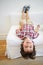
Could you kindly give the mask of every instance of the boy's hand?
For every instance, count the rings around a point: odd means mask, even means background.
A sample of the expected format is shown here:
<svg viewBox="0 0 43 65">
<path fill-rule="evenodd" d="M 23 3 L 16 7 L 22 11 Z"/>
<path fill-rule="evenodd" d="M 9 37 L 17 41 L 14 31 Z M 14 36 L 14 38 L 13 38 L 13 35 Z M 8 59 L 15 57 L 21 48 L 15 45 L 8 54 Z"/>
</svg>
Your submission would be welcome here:
<svg viewBox="0 0 43 65">
<path fill-rule="evenodd" d="M 38 32 L 40 27 L 40 25 L 37 25 L 36 29 L 35 27 L 35 32 Z"/>
<path fill-rule="evenodd" d="M 37 29 L 41 28 L 40 27 L 40 25 L 37 25 Z"/>
<path fill-rule="evenodd" d="M 17 35 L 20 31 L 18 28 L 16 31 Z"/>
</svg>

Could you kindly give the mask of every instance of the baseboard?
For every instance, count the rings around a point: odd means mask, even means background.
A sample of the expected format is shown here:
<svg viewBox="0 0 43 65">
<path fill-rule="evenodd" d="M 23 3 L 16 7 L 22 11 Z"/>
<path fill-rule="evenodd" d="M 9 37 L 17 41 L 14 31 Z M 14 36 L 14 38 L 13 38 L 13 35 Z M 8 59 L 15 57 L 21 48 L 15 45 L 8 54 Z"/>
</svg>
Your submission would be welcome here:
<svg viewBox="0 0 43 65">
<path fill-rule="evenodd" d="M 1 35 L 0 33 L 0 40 L 6 40 L 6 38 L 7 34 L 3 34 Z"/>
</svg>

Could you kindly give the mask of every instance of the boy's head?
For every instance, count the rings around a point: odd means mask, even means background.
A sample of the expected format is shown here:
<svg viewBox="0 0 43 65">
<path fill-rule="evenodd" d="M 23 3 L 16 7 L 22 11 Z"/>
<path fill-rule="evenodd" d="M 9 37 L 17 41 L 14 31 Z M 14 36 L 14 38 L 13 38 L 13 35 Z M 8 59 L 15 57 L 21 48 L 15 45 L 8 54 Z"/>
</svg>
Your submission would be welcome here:
<svg viewBox="0 0 43 65">
<path fill-rule="evenodd" d="M 36 53 L 35 49 L 35 45 L 33 43 L 29 38 L 25 37 L 23 42 L 21 46 L 21 55 L 25 58 L 30 58 L 28 57 L 33 58 L 33 55 L 34 57 Z"/>
</svg>

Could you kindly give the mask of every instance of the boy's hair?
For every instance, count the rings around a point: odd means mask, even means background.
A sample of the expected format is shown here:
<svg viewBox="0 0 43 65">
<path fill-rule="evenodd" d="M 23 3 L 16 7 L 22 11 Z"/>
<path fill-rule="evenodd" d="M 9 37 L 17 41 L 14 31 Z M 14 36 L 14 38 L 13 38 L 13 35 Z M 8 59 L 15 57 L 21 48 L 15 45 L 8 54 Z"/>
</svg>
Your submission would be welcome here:
<svg viewBox="0 0 43 65">
<path fill-rule="evenodd" d="M 23 58 L 24 56 L 25 59 L 32 58 L 30 59 L 35 59 L 36 52 L 35 47 L 35 45 L 33 45 L 33 52 L 29 53 L 28 51 L 28 53 L 24 51 L 23 46 L 23 44 L 21 44 L 21 51 L 20 52 Z"/>
</svg>

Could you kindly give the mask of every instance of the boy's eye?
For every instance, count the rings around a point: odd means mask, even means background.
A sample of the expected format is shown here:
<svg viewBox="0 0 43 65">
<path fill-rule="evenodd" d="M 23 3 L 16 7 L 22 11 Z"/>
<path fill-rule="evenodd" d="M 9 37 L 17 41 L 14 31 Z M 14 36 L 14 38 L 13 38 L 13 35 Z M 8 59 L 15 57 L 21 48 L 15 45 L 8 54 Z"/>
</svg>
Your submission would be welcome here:
<svg viewBox="0 0 43 65">
<path fill-rule="evenodd" d="M 28 43 L 27 41 L 26 43 Z"/>
<path fill-rule="evenodd" d="M 32 48 L 31 45 L 30 48 Z"/>
<path fill-rule="evenodd" d="M 24 47 L 27 48 L 29 46 Z"/>
<path fill-rule="evenodd" d="M 25 43 L 29 43 L 31 42 L 27 42 Z"/>
</svg>

